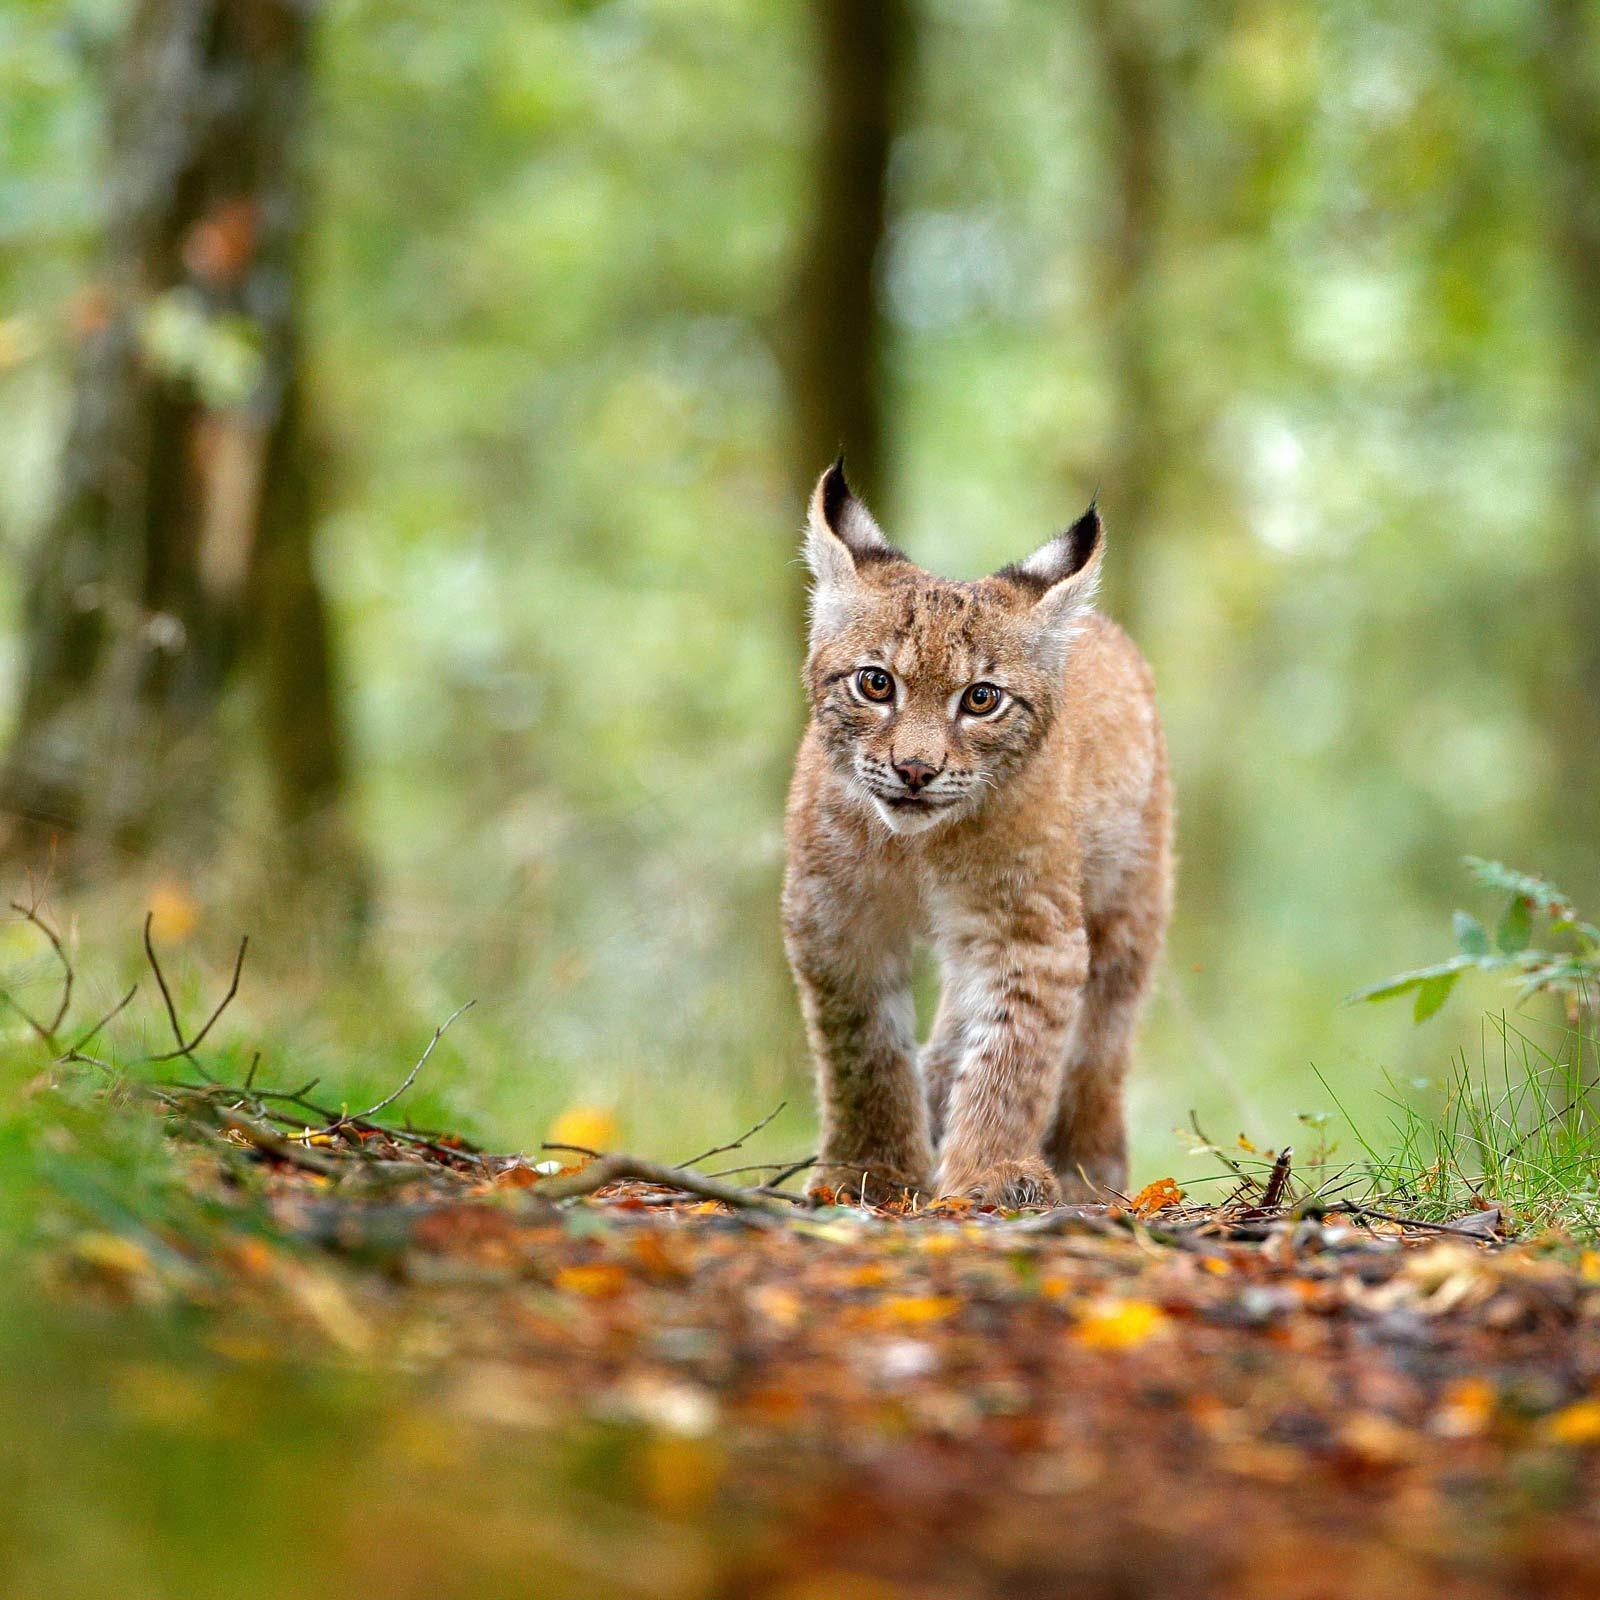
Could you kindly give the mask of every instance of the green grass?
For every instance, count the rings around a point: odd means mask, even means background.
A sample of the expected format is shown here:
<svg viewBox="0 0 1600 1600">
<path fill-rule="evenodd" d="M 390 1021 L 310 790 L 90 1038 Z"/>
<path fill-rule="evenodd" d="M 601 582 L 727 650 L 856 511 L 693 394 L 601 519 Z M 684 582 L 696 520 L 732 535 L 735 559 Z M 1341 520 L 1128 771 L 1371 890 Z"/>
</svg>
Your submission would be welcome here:
<svg viewBox="0 0 1600 1600">
<path fill-rule="evenodd" d="M 1322 1080 L 1362 1151 L 1358 1160 L 1338 1170 L 1354 1182 L 1348 1194 L 1421 1220 L 1442 1221 L 1483 1204 L 1501 1205 L 1519 1235 L 1558 1230 L 1582 1241 L 1600 1237 L 1600 1090 L 1595 1078 L 1595 1035 L 1583 1025 L 1557 1025 L 1503 1013 L 1486 1015 L 1477 1060 L 1458 1052 L 1440 1084 L 1422 1080 L 1405 1085 L 1391 1081 L 1383 1098 L 1390 1112 L 1382 1125 L 1361 1122 L 1347 1111 L 1326 1079 Z"/>
</svg>

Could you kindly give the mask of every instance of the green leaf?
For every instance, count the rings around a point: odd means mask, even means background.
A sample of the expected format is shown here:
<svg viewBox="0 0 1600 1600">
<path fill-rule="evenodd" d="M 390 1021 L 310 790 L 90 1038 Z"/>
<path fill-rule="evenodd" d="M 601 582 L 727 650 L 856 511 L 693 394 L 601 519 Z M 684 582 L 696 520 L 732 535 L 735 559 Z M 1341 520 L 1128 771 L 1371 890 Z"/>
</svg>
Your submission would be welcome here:
<svg viewBox="0 0 1600 1600">
<path fill-rule="evenodd" d="M 1519 895 L 1512 900 L 1496 929 L 1496 943 L 1500 951 L 1506 954 L 1516 954 L 1527 948 L 1531 939 L 1532 923 L 1531 904 L 1528 898 Z"/>
<path fill-rule="evenodd" d="M 1414 1022 L 1420 1024 L 1436 1014 L 1443 1005 L 1460 975 L 1459 971 L 1431 976 L 1417 987 L 1413 1013 Z"/>
<path fill-rule="evenodd" d="M 1347 996 L 1345 1003 L 1350 1004 L 1367 1001 L 1380 1001 L 1416 990 L 1431 980 L 1447 976 L 1453 981 L 1461 972 L 1480 964 L 1480 959 L 1466 955 L 1459 955 L 1441 963 L 1397 975 Z"/>
<path fill-rule="evenodd" d="M 1539 877 L 1516 870 L 1496 861 L 1468 856 L 1462 859 L 1479 884 L 1487 888 L 1500 890 L 1528 901 L 1531 907 L 1554 914 L 1571 913 L 1570 900 L 1558 887 Z"/>
<path fill-rule="evenodd" d="M 1454 933 L 1458 946 L 1463 953 L 1472 956 L 1487 956 L 1490 952 L 1491 947 L 1488 932 L 1479 920 L 1466 911 L 1456 910 L 1453 919 Z"/>
</svg>

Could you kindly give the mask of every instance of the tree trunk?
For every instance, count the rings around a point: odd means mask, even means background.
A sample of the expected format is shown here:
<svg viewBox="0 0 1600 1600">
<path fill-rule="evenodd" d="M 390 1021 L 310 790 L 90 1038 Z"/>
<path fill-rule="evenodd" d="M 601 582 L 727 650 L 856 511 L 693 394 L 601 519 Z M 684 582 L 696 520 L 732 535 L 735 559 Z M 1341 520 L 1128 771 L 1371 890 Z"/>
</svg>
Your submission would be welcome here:
<svg viewBox="0 0 1600 1600">
<path fill-rule="evenodd" d="M 869 500 L 885 491 L 883 405 L 884 326 L 876 275 L 887 225 L 887 172 L 909 46 L 909 25 L 902 0 L 814 0 L 820 103 L 810 222 L 800 256 L 785 340 L 793 419 L 793 482 L 797 515 L 821 470 L 842 448 L 848 455 L 851 479 Z"/>
<path fill-rule="evenodd" d="M 1537 17 L 1539 36 L 1535 82 L 1541 96 L 1547 154 L 1549 251 L 1562 318 L 1563 437 L 1555 502 L 1560 534 L 1559 562 L 1541 582 L 1550 623 L 1541 657 L 1540 716 L 1552 746 L 1548 823 L 1542 832 L 1554 854 L 1542 866 L 1583 904 L 1600 895 L 1595 852 L 1600 839 L 1600 97 L 1600 73 L 1595 64 L 1600 35 L 1586 0 L 1553 0 Z"/>
<path fill-rule="evenodd" d="M 0 780 L 0 806 L 14 821 L 4 845 L 11 858 L 35 859 L 47 844 L 70 869 L 104 869 L 122 857 L 214 845 L 238 751 L 224 731 L 223 698 L 239 678 L 257 679 L 278 810 L 293 859 L 320 853 L 312 838 L 347 840 L 334 669 L 310 548 L 312 519 L 297 368 L 298 248 L 304 212 L 300 149 L 308 86 L 309 0 L 138 0 L 118 62 L 112 110 L 113 153 L 103 279 L 84 300 L 73 412 L 54 519 L 37 554 L 26 601 L 23 687 L 17 728 Z M 356 884 L 361 872 L 353 847 L 343 844 L 333 865 Z"/>
<path fill-rule="evenodd" d="M 1101 469 L 1105 510 L 1117 554 L 1107 567 L 1102 590 L 1107 613 L 1137 632 L 1142 554 L 1158 509 L 1160 479 L 1168 447 L 1155 355 L 1155 285 L 1165 184 L 1161 132 L 1164 108 L 1159 64 L 1154 53 L 1150 20 L 1126 0 L 1087 0 L 1086 25 L 1098 56 L 1109 225 L 1103 256 L 1100 303 L 1107 330 L 1113 395 L 1108 449 Z"/>
</svg>

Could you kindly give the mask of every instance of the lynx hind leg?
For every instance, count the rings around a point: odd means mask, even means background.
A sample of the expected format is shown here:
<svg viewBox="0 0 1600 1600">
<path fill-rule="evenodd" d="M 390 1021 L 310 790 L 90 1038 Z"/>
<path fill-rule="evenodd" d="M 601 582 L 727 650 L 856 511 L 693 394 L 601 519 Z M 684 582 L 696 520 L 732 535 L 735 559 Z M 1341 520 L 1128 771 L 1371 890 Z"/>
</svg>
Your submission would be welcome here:
<svg viewBox="0 0 1600 1600">
<path fill-rule="evenodd" d="M 1090 971 L 1075 1032 L 1066 1059 L 1059 1107 L 1046 1154 L 1061 1183 L 1064 1201 L 1072 1203 L 1106 1200 L 1108 1190 L 1125 1192 L 1128 1176 L 1124 1092 L 1139 1015 L 1149 990 L 1164 931 L 1164 895 L 1153 895 L 1147 905 L 1114 913 L 1090 924 Z"/>
</svg>

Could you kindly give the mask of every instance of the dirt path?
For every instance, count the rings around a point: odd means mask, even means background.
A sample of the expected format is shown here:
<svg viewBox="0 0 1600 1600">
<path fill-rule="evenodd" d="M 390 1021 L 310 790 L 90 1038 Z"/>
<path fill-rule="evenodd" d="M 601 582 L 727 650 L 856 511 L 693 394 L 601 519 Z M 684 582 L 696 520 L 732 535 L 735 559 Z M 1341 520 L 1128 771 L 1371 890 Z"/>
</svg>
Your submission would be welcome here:
<svg viewBox="0 0 1600 1600">
<path fill-rule="evenodd" d="M 1323 1220 L 1271 1224 L 1251 1243 L 1197 1234 L 1163 1245 L 1145 1227 L 1068 1218 L 1065 1231 L 980 1216 L 744 1215 L 633 1184 L 558 1207 L 504 1183 L 349 1200 L 315 1173 L 281 1170 L 269 1179 L 265 1229 L 219 1230 L 203 1250 L 186 1243 L 184 1271 L 81 1244 L 53 1269 L 56 1292 L 87 1300 L 188 1297 L 224 1366 L 291 1350 L 298 1362 L 387 1376 L 391 1423 L 351 1465 L 370 1493 L 330 1495 L 316 1545 L 346 1574 L 377 1565 L 389 1594 L 513 1593 L 809 1600 L 1166 1595 L 1303 1597 L 1600 1593 L 1600 1258 Z M 193 1181 L 231 1205 L 221 1168 L 196 1155 Z"/>
</svg>

